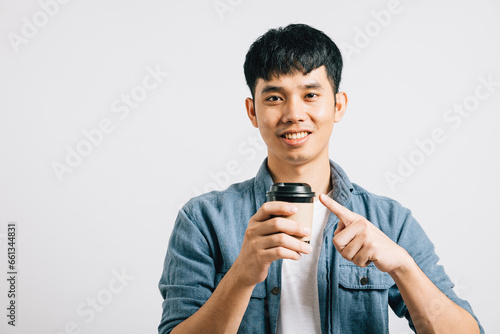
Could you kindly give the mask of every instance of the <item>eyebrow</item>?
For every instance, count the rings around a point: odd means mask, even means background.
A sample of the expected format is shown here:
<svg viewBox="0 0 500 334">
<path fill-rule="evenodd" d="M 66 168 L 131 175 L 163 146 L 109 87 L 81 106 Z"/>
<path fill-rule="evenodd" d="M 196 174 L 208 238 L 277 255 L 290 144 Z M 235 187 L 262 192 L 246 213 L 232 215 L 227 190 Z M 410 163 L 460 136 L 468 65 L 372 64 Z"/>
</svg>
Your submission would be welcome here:
<svg viewBox="0 0 500 334">
<path fill-rule="evenodd" d="M 284 88 L 279 86 L 265 85 L 261 92 L 261 95 L 270 92 L 281 92 L 285 89 Z M 313 88 L 320 89 L 323 87 L 317 82 L 313 81 L 313 82 L 300 86 L 299 87 L 299 88 L 304 89 L 309 89 Z"/>
<path fill-rule="evenodd" d="M 278 86 L 265 85 L 261 92 L 261 95 L 270 92 L 279 92 L 283 91 L 283 88 Z"/>
<path fill-rule="evenodd" d="M 302 88 L 306 89 L 317 88 L 322 88 L 322 87 L 319 83 L 315 82 L 311 82 L 313 83 L 307 84 L 302 86 Z"/>
</svg>

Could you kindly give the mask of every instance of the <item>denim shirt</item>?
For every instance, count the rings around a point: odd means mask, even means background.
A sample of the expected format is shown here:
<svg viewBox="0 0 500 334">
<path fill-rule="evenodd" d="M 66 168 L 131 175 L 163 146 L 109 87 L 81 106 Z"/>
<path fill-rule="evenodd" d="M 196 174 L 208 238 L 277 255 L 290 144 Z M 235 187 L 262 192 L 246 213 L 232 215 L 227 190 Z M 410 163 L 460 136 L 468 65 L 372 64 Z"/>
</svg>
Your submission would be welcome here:
<svg viewBox="0 0 500 334">
<path fill-rule="evenodd" d="M 266 200 L 266 194 L 273 182 L 268 170 L 266 158 L 255 178 L 231 186 L 223 191 L 216 191 L 193 198 L 180 210 L 171 234 L 159 288 L 164 299 L 162 319 L 159 328 L 159 334 L 168 333 L 177 325 L 197 311 L 208 299 L 239 254 L 249 220 Z M 414 329 L 412 320 L 395 283 L 388 274 L 380 271 L 372 264 L 362 268 L 343 258 L 336 250 L 332 242 L 333 234 L 339 220 L 334 214 L 330 214 L 324 231 L 317 276 L 321 325 L 322 333 L 388 333 L 388 305 L 400 317 L 404 316 L 408 319 L 410 327 Z M 345 173 L 338 165 L 330 160 L 333 191 L 333 198 L 348 209 L 365 217 L 395 242 L 406 250 L 435 285 L 454 302 L 469 312 L 475 317 L 469 303 L 459 298 L 452 290 L 453 284 L 438 261 L 433 245 L 409 210 L 403 207 L 397 202 L 386 197 L 375 195 L 350 182 Z M 255 286 L 240 326 L 237 333 L 276 333 L 280 299 L 281 273 L 282 259 L 271 264 L 267 278 Z M 428 301 L 438 315 L 441 310 L 439 302 Z"/>
</svg>

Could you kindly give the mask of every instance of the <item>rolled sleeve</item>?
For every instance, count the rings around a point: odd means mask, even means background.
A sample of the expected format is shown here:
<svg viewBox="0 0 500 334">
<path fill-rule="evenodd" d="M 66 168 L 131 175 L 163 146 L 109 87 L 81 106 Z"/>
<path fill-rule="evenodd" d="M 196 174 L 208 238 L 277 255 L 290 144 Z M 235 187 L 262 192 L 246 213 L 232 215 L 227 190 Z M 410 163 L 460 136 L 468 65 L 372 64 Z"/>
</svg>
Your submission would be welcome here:
<svg viewBox="0 0 500 334">
<path fill-rule="evenodd" d="M 180 323 L 196 312 L 208 299 L 214 290 L 215 278 L 215 267 L 211 249 L 204 234 L 189 216 L 187 211 L 184 207 L 178 214 L 170 239 L 164 264 L 164 269 L 159 284 L 159 288 L 164 300 L 162 318 L 158 330 L 160 334 L 168 333 Z"/>
<path fill-rule="evenodd" d="M 472 310 L 470 304 L 466 301 L 458 297 L 453 290 L 454 285 L 446 273 L 443 267 L 438 264 L 439 258 L 435 252 L 434 246 L 420 225 L 411 214 L 410 210 L 402 207 L 402 227 L 397 242 L 402 247 L 410 254 L 417 264 L 426 275 L 448 298 L 471 314 L 477 322 L 481 332 L 484 333 L 484 331 Z M 389 295 L 390 301 L 390 306 L 399 317 L 407 317 L 410 327 L 415 331 L 414 325 L 406 306 L 398 289 L 397 286 L 393 286 L 390 291 Z M 440 303 L 434 306 L 436 312 L 440 312 Z"/>
</svg>

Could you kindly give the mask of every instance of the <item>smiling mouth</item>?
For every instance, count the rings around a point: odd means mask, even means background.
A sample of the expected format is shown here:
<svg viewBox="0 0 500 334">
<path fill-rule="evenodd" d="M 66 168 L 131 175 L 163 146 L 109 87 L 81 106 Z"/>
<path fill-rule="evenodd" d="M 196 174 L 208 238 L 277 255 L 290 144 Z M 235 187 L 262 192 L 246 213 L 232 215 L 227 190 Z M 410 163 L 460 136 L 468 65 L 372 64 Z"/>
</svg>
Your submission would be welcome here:
<svg viewBox="0 0 500 334">
<path fill-rule="evenodd" d="M 310 132 L 300 132 L 296 133 L 287 133 L 281 136 L 281 137 L 285 138 L 289 140 L 295 140 L 304 138 L 310 134 Z"/>
</svg>

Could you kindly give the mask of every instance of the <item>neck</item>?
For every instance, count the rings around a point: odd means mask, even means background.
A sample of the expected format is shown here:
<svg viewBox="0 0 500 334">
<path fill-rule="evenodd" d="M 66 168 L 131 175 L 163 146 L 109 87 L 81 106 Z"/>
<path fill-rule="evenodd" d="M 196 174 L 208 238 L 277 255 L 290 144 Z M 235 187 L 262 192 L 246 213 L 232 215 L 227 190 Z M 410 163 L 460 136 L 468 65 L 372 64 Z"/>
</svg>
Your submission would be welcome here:
<svg viewBox="0 0 500 334">
<path fill-rule="evenodd" d="M 331 179 L 331 170 L 328 156 L 325 158 L 317 159 L 317 161 L 311 161 L 306 164 L 296 165 L 274 159 L 270 155 L 268 158 L 268 168 L 274 183 L 283 182 L 304 183 L 308 183 L 316 194 L 316 200 L 320 194 L 327 194 L 332 190 Z"/>
</svg>

